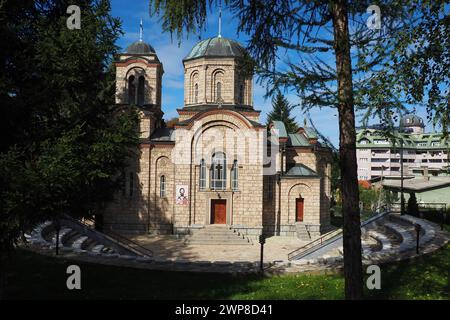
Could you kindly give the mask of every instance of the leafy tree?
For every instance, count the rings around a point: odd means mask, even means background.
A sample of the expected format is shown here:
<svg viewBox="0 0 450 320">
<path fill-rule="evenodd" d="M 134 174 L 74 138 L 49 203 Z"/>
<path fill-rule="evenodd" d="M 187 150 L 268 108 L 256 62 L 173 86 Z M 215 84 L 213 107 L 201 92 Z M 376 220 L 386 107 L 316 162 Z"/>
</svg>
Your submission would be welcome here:
<svg viewBox="0 0 450 320">
<path fill-rule="evenodd" d="M 6 131 L 0 147 L 0 270 L 5 262 L 4 254 L 11 250 L 21 233 L 29 230 L 36 223 L 49 219 L 57 219 L 63 212 L 76 217 L 96 215 L 121 184 L 118 173 L 124 167 L 130 148 L 138 143 L 137 114 L 134 110 L 118 109 L 114 106 L 114 69 L 110 67 L 113 56 L 117 51 L 115 42 L 120 34 L 120 21 L 110 16 L 110 6 L 108 1 L 83 0 L 76 3 L 81 7 L 82 25 L 80 30 L 69 30 L 66 25 L 68 1 L 41 1 L 2 2 L 0 10 L 0 32 L 2 44 L 9 43 L 0 52 L 0 98 L 2 102 L 0 124 Z"/>
<path fill-rule="evenodd" d="M 435 126 L 440 125 L 446 135 L 450 124 L 450 101 L 449 97 L 450 79 L 450 17 L 448 13 L 448 1 L 444 0 L 428 1 L 394 0 L 390 2 L 395 6 L 400 4 L 404 6 L 408 18 L 402 26 L 378 43 L 372 50 L 383 50 L 388 54 L 387 58 L 380 63 L 378 72 L 370 74 L 370 81 L 379 84 L 379 93 L 381 96 L 388 85 L 395 96 L 402 96 L 402 104 L 425 106 L 427 111 L 427 119 Z M 385 106 L 372 102 L 365 111 L 367 120 L 375 114 L 381 119 L 389 122 L 392 117 L 392 112 L 386 112 Z"/>
<path fill-rule="evenodd" d="M 418 205 L 416 196 L 414 192 L 413 192 L 409 194 L 409 197 L 407 205 L 407 213 L 413 216 L 419 216 L 419 207 Z"/>
<path fill-rule="evenodd" d="M 291 116 L 291 112 L 294 108 L 294 106 L 290 104 L 288 100 L 279 92 L 272 98 L 272 104 L 273 110 L 268 114 L 267 119 L 267 126 L 273 121 L 279 121 L 283 122 L 285 126 L 288 133 L 294 133 L 297 131 L 298 127 L 295 121 L 295 118 Z"/>
<path fill-rule="evenodd" d="M 228 0 L 224 2 L 234 12 L 239 21 L 238 31 L 248 34 L 250 38 L 248 49 L 253 59 L 257 64 L 257 71 L 262 81 L 266 81 L 269 95 L 283 87 L 292 89 L 301 97 L 303 109 L 328 106 L 338 109 L 340 132 L 340 160 L 342 184 L 341 190 L 344 219 L 343 232 L 345 289 L 347 299 L 358 299 L 362 297 L 363 287 L 361 252 L 360 220 L 358 207 L 359 201 L 357 178 L 355 121 L 354 104 L 361 101 L 360 97 L 355 100 L 352 75 L 366 70 L 380 59 L 374 54 L 371 62 L 360 65 L 356 62 L 353 68 L 351 57 L 351 46 L 371 45 L 364 33 L 366 29 L 365 22 L 354 24 L 357 28 L 351 40 L 349 29 L 349 16 L 354 16 L 356 12 L 364 12 L 369 5 L 369 1 L 350 2 L 346 0 L 322 1 L 288 1 Z M 206 21 L 207 8 L 212 6 L 213 0 L 201 0 L 188 2 L 172 0 L 150 0 L 151 13 L 162 13 L 162 25 L 164 30 L 177 33 L 178 39 L 182 37 L 183 31 L 194 32 L 201 30 Z M 276 70 L 279 51 L 286 57 L 287 71 Z M 384 101 L 393 101 L 392 97 L 387 93 Z M 297 60 L 288 59 L 295 53 Z M 332 61 L 334 65 L 329 65 L 326 61 Z M 355 88 L 362 86 L 358 84 Z"/>
<path fill-rule="evenodd" d="M 375 188 L 364 188 L 366 187 L 360 185 L 359 188 L 360 200 L 363 204 L 363 208 L 366 210 L 372 210 L 378 201 L 379 197 L 379 194 Z"/>
</svg>

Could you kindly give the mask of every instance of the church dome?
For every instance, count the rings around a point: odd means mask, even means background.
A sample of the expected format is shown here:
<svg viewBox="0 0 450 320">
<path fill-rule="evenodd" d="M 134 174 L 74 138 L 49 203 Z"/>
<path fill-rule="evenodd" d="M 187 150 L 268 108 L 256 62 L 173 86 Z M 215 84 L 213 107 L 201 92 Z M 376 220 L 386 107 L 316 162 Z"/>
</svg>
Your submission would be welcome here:
<svg viewBox="0 0 450 320">
<path fill-rule="evenodd" d="M 150 45 L 142 41 L 136 41 L 128 46 L 125 51 L 126 54 L 154 54 L 155 52 L 154 48 Z"/>
<path fill-rule="evenodd" d="M 408 114 L 403 117 L 402 117 L 400 121 L 400 125 L 403 127 L 425 127 L 424 122 L 422 118 L 416 115 L 412 114 Z"/>
<path fill-rule="evenodd" d="M 207 57 L 244 57 L 245 50 L 238 42 L 226 38 L 218 37 L 214 37 L 201 41 L 194 46 L 190 52 L 184 59 L 184 61 L 198 58 Z"/>
</svg>

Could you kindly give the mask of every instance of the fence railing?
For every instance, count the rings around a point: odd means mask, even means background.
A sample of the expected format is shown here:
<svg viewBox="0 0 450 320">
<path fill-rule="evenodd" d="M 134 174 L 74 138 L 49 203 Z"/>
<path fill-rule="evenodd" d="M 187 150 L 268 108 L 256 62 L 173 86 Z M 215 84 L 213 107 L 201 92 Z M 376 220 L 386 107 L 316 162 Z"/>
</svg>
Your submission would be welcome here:
<svg viewBox="0 0 450 320">
<path fill-rule="evenodd" d="M 329 232 L 312 241 L 301 247 L 293 251 L 288 254 L 288 260 L 300 259 L 310 254 L 311 253 L 316 251 L 324 246 L 334 242 L 335 241 L 339 240 L 342 235 L 343 231 L 341 227 L 340 229 Z M 391 211 L 387 207 L 383 207 L 385 210 L 361 222 L 361 227 L 362 227 L 383 217 Z"/>
</svg>

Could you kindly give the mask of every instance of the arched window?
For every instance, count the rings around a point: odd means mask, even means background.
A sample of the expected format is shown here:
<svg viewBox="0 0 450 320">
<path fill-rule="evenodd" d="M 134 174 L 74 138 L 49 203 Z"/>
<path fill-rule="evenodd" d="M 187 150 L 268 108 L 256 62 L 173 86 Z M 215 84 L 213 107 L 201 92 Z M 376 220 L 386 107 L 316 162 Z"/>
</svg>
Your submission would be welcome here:
<svg viewBox="0 0 450 320">
<path fill-rule="evenodd" d="M 233 165 L 231 171 L 231 187 L 233 191 L 239 190 L 238 189 L 238 161 L 236 160 L 234 160 Z"/>
<path fill-rule="evenodd" d="M 166 180 L 164 175 L 163 175 L 161 176 L 160 177 L 160 197 L 163 198 L 166 196 L 166 192 L 165 187 Z"/>
<path fill-rule="evenodd" d="M 216 89 L 216 97 L 217 99 L 215 100 L 220 101 L 218 100 L 222 98 L 221 93 L 221 82 L 217 82 Z"/>
<path fill-rule="evenodd" d="M 198 84 L 196 83 L 194 87 L 194 103 L 198 103 Z"/>
<path fill-rule="evenodd" d="M 144 104 L 145 86 L 145 80 L 144 76 L 139 76 L 138 81 L 138 105 L 141 106 Z"/>
<path fill-rule="evenodd" d="M 199 185 L 200 190 L 205 190 L 206 188 L 206 166 L 205 161 L 203 158 L 200 163 L 199 183 Z"/>
<path fill-rule="evenodd" d="M 134 75 L 131 75 L 128 79 L 128 103 L 131 104 L 135 104 L 136 102 L 136 90 L 135 79 Z"/>
<path fill-rule="evenodd" d="M 212 159 L 211 172 L 210 177 L 211 181 L 210 185 L 213 190 L 225 190 L 226 186 L 226 158 L 225 154 L 221 152 L 216 152 L 218 153 L 213 154 Z"/>
</svg>

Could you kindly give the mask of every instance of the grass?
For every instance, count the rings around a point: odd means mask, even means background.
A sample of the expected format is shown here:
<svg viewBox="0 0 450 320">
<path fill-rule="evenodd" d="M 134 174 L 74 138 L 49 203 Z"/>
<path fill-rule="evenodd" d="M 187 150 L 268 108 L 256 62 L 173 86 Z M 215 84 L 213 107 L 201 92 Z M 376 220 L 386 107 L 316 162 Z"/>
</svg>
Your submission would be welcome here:
<svg viewBox="0 0 450 320">
<path fill-rule="evenodd" d="M 6 291 L 8 299 L 337 299 L 342 298 L 343 282 L 339 275 L 322 276 L 294 275 L 275 277 L 263 277 L 259 275 L 241 275 L 202 273 L 156 271 L 76 262 L 44 256 L 24 250 L 17 250 L 7 271 L 7 287 Z M 66 290 L 66 267 L 71 264 L 80 265 L 82 276 L 81 290 Z"/>
<path fill-rule="evenodd" d="M 17 250 L 12 259 L 7 272 L 7 297 L 11 299 L 182 299 L 337 299 L 343 299 L 344 282 L 341 275 L 310 275 L 306 274 L 265 277 L 258 275 L 240 275 L 155 271 L 75 262 L 80 266 L 82 274 L 82 290 L 67 291 L 65 283 L 67 278 L 66 267 L 74 262 L 43 256 L 24 250 Z M 450 244 L 443 249 L 430 255 L 413 260 L 381 266 L 382 274 L 382 290 L 366 291 L 366 298 L 373 299 L 450 299 Z"/>
</svg>

